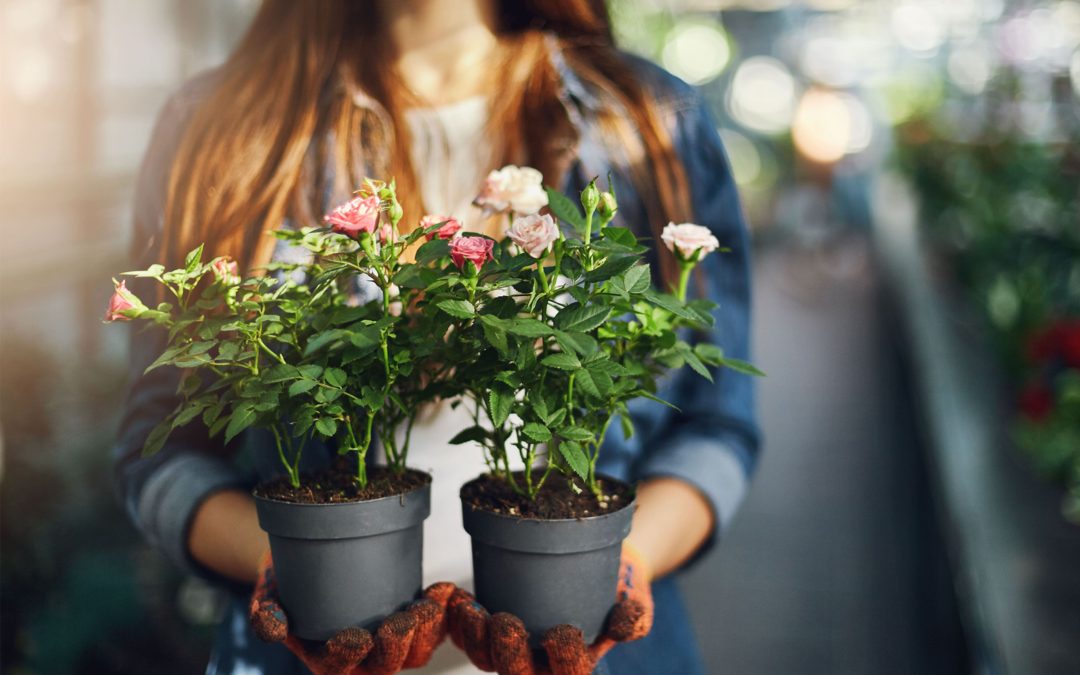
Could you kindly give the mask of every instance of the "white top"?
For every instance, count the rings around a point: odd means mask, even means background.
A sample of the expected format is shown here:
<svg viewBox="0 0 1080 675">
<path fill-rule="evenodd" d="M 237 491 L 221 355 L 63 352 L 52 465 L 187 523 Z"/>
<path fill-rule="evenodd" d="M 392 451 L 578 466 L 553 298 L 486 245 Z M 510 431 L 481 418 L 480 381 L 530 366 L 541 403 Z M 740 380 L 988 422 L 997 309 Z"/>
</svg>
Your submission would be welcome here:
<svg viewBox="0 0 1080 675">
<path fill-rule="evenodd" d="M 486 468 L 479 444 L 449 445 L 449 439 L 474 423 L 465 402 L 452 409 L 450 402 L 443 402 L 417 419 L 412 432 L 408 460 L 409 466 L 430 472 L 433 478 L 431 489 L 432 511 L 424 526 L 424 585 L 446 580 L 469 590 L 473 590 L 470 539 L 463 527 L 458 493 L 461 485 L 484 472 Z M 486 97 L 474 97 L 449 105 L 432 108 L 418 108 L 407 111 L 406 116 L 412 135 L 411 157 L 426 207 L 431 214 L 453 216 L 462 222 L 466 230 L 480 227 L 481 211 L 471 204 L 494 160 L 494 148 L 486 132 L 489 109 Z M 483 672 L 473 666 L 464 654 L 447 640 L 437 651 L 429 665 L 409 673 L 460 675 Z"/>
</svg>

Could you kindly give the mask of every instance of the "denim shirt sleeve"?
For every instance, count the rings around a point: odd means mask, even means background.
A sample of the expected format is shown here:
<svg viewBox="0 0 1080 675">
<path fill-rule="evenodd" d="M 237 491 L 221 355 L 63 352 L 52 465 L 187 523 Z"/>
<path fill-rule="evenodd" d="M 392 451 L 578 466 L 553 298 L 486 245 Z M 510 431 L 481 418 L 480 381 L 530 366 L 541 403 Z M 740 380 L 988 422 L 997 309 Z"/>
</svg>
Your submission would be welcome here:
<svg viewBox="0 0 1080 675">
<path fill-rule="evenodd" d="M 703 550 L 711 545 L 731 521 L 746 493 L 748 480 L 756 464 L 759 447 L 759 433 L 755 416 L 755 386 L 752 377 L 727 369 L 712 369 L 713 383 L 683 367 L 670 384 L 668 399 L 679 409 L 662 415 L 661 422 L 644 445 L 634 473 L 640 478 L 667 476 L 677 478 L 695 487 L 708 500 L 714 512 L 716 528 Z M 721 346 L 726 356 L 750 361 L 750 324 L 751 296 L 748 233 L 730 168 L 712 117 L 700 95 L 691 91 L 675 105 L 673 141 L 686 169 L 692 194 L 694 222 L 708 227 L 729 252 L 716 252 L 704 258 L 691 280 L 690 292 L 700 289 L 719 306 L 714 310 L 715 326 L 708 334 L 695 337 Z"/>
<path fill-rule="evenodd" d="M 174 431 L 163 448 L 151 457 L 142 457 L 141 449 L 150 431 L 175 408 L 180 399 L 176 392 L 181 373 L 175 368 L 160 368 L 143 375 L 144 370 L 164 349 L 166 332 L 156 327 L 145 329 L 130 326 L 130 384 L 113 453 L 114 484 L 127 513 L 147 541 L 184 569 L 212 576 L 191 558 L 186 543 L 194 512 L 213 492 L 245 484 L 245 479 L 226 458 L 220 442 L 209 438 L 204 426 L 197 421 Z M 205 76 L 190 83 L 169 99 L 159 116 L 136 183 L 132 261 L 139 269 L 159 261 L 163 231 L 163 212 L 170 168 L 184 130 L 204 84 Z M 156 286 L 131 278 L 128 287 L 149 305 L 156 302 Z"/>
</svg>

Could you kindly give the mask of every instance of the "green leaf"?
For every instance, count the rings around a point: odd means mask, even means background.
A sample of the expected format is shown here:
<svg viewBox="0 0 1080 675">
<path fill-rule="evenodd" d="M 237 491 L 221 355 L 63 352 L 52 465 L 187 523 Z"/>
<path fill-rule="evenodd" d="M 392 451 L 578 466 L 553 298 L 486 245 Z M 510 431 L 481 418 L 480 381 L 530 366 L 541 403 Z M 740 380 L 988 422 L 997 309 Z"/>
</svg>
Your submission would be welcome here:
<svg viewBox="0 0 1080 675">
<path fill-rule="evenodd" d="M 509 347 L 506 332 L 502 329 L 500 325 L 487 321 L 482 321 L 482 329 L 486 340 L 502 354 L 508 353 Z M 494 318 L 492 317 L 481 317 L 484 318 Z"/>
<path fill-rule="evenodd" d="M 586 274 L 585 279 L 589 283 L 598 283 L 619 275 L 632 267 L 638 259 L 637 256 L 629 255 L 623 256 L 614 256 L 610 258 L 602 265 L 598 268 Z"/>
<path fill-rule="evenodd" d="M 173 419 L 172 424 L 172 428 L 179 428 L 191 422 L 208 404 L 203 401 L 195 401 L 187 404 L 181 410 Z"/>
<path fill-rule="evenodd" d="M 536 363 L 536 355 L 534 345 L 529 342 L 519 345 L 517 356 L 515 359 L 515 364 L 520 371 L 526 371 L 532 369 Z"/>
<path fill-rule="evenodd" d="M 322 373 L 323 369 L 320 365 L 310 364 L 298 367 L 298 370 L 303 377 L 313 379 L 318 379 Z"/>
<path fill-rule="evenodd" d="M 183 353 L 186 348 L 186 345 L 181 347 L 174 347 L 166 349 L 158 358 L 145 369 L 144 374 L 164 365 L 171 364 L 173 360 Z"/>
<path fill-rule="evenodd" d="M 548 197 L 548 205 L 550 210 L 555 217 L 569 224 L 579 231 L 584 233 L 585 227 L 585 218 L 583 214 L 575 203 L 561 192 L 549 187 L 545 187 Z"/>
<path fill-rule="evenodd" d="M 228 419 L 228 423 L 226 428 L 224 442 L 228 443 L 240 433 L 254 423 L 257 415 L 253 408 L 249 406 L 244 406 L 234 410 Z"/>
<path fill-rule="evenodd" d="M 217 360 L 222 361 L 232 361 L 236 357 L 240 350 L 240 345 L 233 342 L 225 342 L 219 347 Z"/>
<path fill-rule="evenodd" d="M 300 379 L 291 384 L 288 389 L 288 393 L 290 397 L 296 396 L 308 392 L 318 384 L 315 380 L 304 379 Z"/>
<path fill-rule="evenodd" d="M 304 356 L 308 356 L 320 350 L 324 347 L 339 340 L 345 332 L 340 329 L 332 329 L 317 334 L 306 346 L 304 350 Z"/>
<path fill-rule="evenodd" d="M 632 419 L 628 413 L 625 412 L 619 415 L 619 419 L 625 441 L 632 438 L 634 434 L 634 427 Z"/>
<path fill-rule="evenodd" d="M 559 455 L 563 458 L 568 466 L 580 477 L 584 480 L 587 480 L 589 469 L 589 461 L 581 445 L 574 441 L 564 440 L 558 444 Z"/>
<path fill-rule="evenodd" d="M 573 371 L 581 368 L 581 363 L 575 355 L 563 352 L 548 355 L 541 360 L 541 365 L 551 368 L 555 368 L 563 370 Z"/>
<path fill-rule="evenodd" d="M 194 272 L 201 261 L 204 247 L 205 246 L 201 245 L 188 253 L 185 258 L 185 268 L 188 273 Z"/>
<path fill-rule="evenodd" d="M 274 366 L 263 372 L 262 378 L 265 383 L 270 384 L 275 384 L 295 379 L 299 374 L 297 368 L 291 365 L 284 364 L 280 364 Z"/>
<path fill-rule="evenodd" d="M 513 393 L 501 386 L 495 386 L 489 392 L 489 402 L 492 421 L 495 427 L 501 427 L 509 417 L 514 399 Z"/>
<path fill-rule="evenodd" d="M 764 377 L 765 373 L 746 361 L 730 358 L 724 358 L 722 361 L 722 365 L 738 372 L 754 376 Z"/>
<path fill-rule="evenodd" d="M 452 438 L 448 443 L 452 445 L 459 445 L 471 442 L 482 442 L 487 438 L 488 434 L 487 430 L 479 426 L 472 426 L 461 431 Z"/>
<path fill-rule="evenodd" d="M 379 345 L 380 337 L 380 333 L 379 328 L 373 325 L 363 327 L 356 331 L 348 331 L 348 337 L 351 344 L 358 349 L 369 349 Z"/>
<path fill-rule="evenodd" d="M 538 337 L 543 337 L 552 334 L 553 329 L 543 322 L 536 319 L 529 318 L 511 319 L 508 328 L 509 332 L 520 336 L 533 338 Z"/>
<path fill-rule="evenodd" d="M 451 316 L 462 319 L 468 319 L 475 316 L 476 310 L 472 303 L 464 300 L 451 300 L 442 301 L 436 304 L 438 307 Z"/>
<path fill-rule="evenodd" d="M 558 433 L 564 439 L 580 442 L 591 442 L 595 440 L 595 435 L 591 432 L 584 428 L 576 425 L 572 425 L 560 429 Z"/>
<path fill-rule="evenodd" d="M 588 305 L 574 304 L 562 309 L 555 318 L 555 323 L 557 327 L 565 331 L 575 331 L 586 332 L 594 329 L 602 325 L 611 313 L 612 307 L 601 305 Z"/>
<path fill-rule="evenodd" d="M 147 457 L 156 454 L 161 449 L 171 433 L 172 429 L 172 425 L 170 420 L 166 419 L 154 427 L 144 443 L 142 450 L 142 456 Z"/>
<path fill-rule="evenodd" d="M 416 263 L 422 265 L 426 265 L 449 255 L 449 242 L 443 239 L 435 238 L 421 246 L 417 251 L 415 259 Z"/>
<path fill-rule="evenodd" d="M 201 380 L 197 373 L 190 373 L 183 378 L 178 389 L 178 393 L 185 397 L 193 396 L 198 390 L 201 385 Z"/>
<path fill-rule="evenodd" d="M 697 314 L 684 306 L 674 297 L 670 295 L 660 293 L 651 289 L 642 294 L 646 300 L 682 318 L 695 322 L 699 322 L 699 318 Z"/>
<path fill-rule="evenodd" d="M 593 397 L 600 398 L 602 394 L 597 386 L 591 373 L 584 368 L 575 372 L 575 383 L 581 391 Z"/>
<path fill-rule="evenodd" d="M 347 380 L 347 375 L 344 370 L 330 367 L 326 369 L 323 374 L 323 378 L 326 383 L 334 387 L 343 387 Z"/>
<path fill-rule="evenodd" d="M 650 266 L 646 264 L 632 267 L 627 270 L 623 278 L 623 285 L 626 290 L 632 294 L 641 294 L 646 292 L 652 286 Z"/>
<path fill-rule="evenodd" d="M 598 345 L 596 340 L 586 333 L 578 332 L 574 332 L 556 331 L 556 339 L 560 346 L 566 351 L 571 351 L 576 352 L 582 356 L 589 356 L 597 351 Z"/>
<path fill-rule="evenodd" d="M 315 427 L 318 433 L 327 438 L 333 437 L 337 431 L 337 421 L 331 417 L 321 417 L 315 422 Z"/>
<path fill-rule="evenodd" d="M 690 366 L 694 371 L 711 382 L 713 381 L 712 375 L 708 369 L 694 352 L 687 345 L 687 349 L 680 350 L 686 361 L 686 364 Z"/>
<path fill-rule="evenodd" d="M 546 442 L 550 440 L 552 436 L 551 431 L 545 426 L 536 422 L 527 424 L 521 429 L 521 433 L 529 439 L 535 442 L 540 443 Z"/>
<path fill-rule="evenodd" d="M 609 227 L 603 229 L 601 233 L 602 237 L 613 242 L 630 247 L 635 247 L 638 243 L 637 238 L 629 228 L 621 227 Z"/>
<path fill-rule="evenodd" d="M 701 342 L 694 346 L 694 351 L 703 362 L 712 365 L 720 365 L 723 363 L 724 355 L 723 349 L 718 346 L 711 343 Z"/>
</svg>

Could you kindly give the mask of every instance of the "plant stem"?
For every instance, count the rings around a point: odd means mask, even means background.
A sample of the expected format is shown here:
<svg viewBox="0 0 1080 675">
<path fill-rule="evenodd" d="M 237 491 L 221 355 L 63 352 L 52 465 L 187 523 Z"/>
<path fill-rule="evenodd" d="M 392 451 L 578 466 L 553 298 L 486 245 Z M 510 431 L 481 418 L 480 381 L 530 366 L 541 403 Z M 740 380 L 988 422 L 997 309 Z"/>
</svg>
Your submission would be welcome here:
<svg viewBox="0 0 1080 675">
<path fill-rule="evenodd" d="M 685 303 L 686 299 L 688 280 L 693 267 L 693 265 L 680 262 L 680 268 L 677 295 L 679 301 Z"/>
</svg>

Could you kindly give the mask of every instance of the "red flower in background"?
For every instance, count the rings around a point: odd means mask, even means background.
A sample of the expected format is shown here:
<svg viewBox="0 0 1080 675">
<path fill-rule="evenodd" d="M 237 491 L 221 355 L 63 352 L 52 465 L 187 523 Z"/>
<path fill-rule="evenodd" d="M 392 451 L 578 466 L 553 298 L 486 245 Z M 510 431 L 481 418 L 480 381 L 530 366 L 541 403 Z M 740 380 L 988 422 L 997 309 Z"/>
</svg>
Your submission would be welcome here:
<svg viewBox="0 0 1080 675">
<path fill-rule="evenodd" d="M 1052 390 L 1044 384 L 1040 383 L 1030 385 L 1023 389 L 1019 394 L 1018 406 L 1022 414 L 1030 420 L 1036 422 L 1045 420 L 1053 411 L 1054 403 Z"/>
<path fill-rule="evenodd" d="M 1062 359 L 1066 365 L 1072 368 L 1080 368 L 1080 320 L 1075 319 L 1057 321 L 1032 333 L 1029 337 L 1025 346 L 1028 360 L 1032 363 L 1042 363 L 1058 359 Z"/>
<path fill-rule="evenodd" d="M 1080 368 L 1080 320 L 1074 320 L 1060 324 L 1060 349 L 1061 355 L 1066 364 L 1073 368 Z"/>
</svg>

